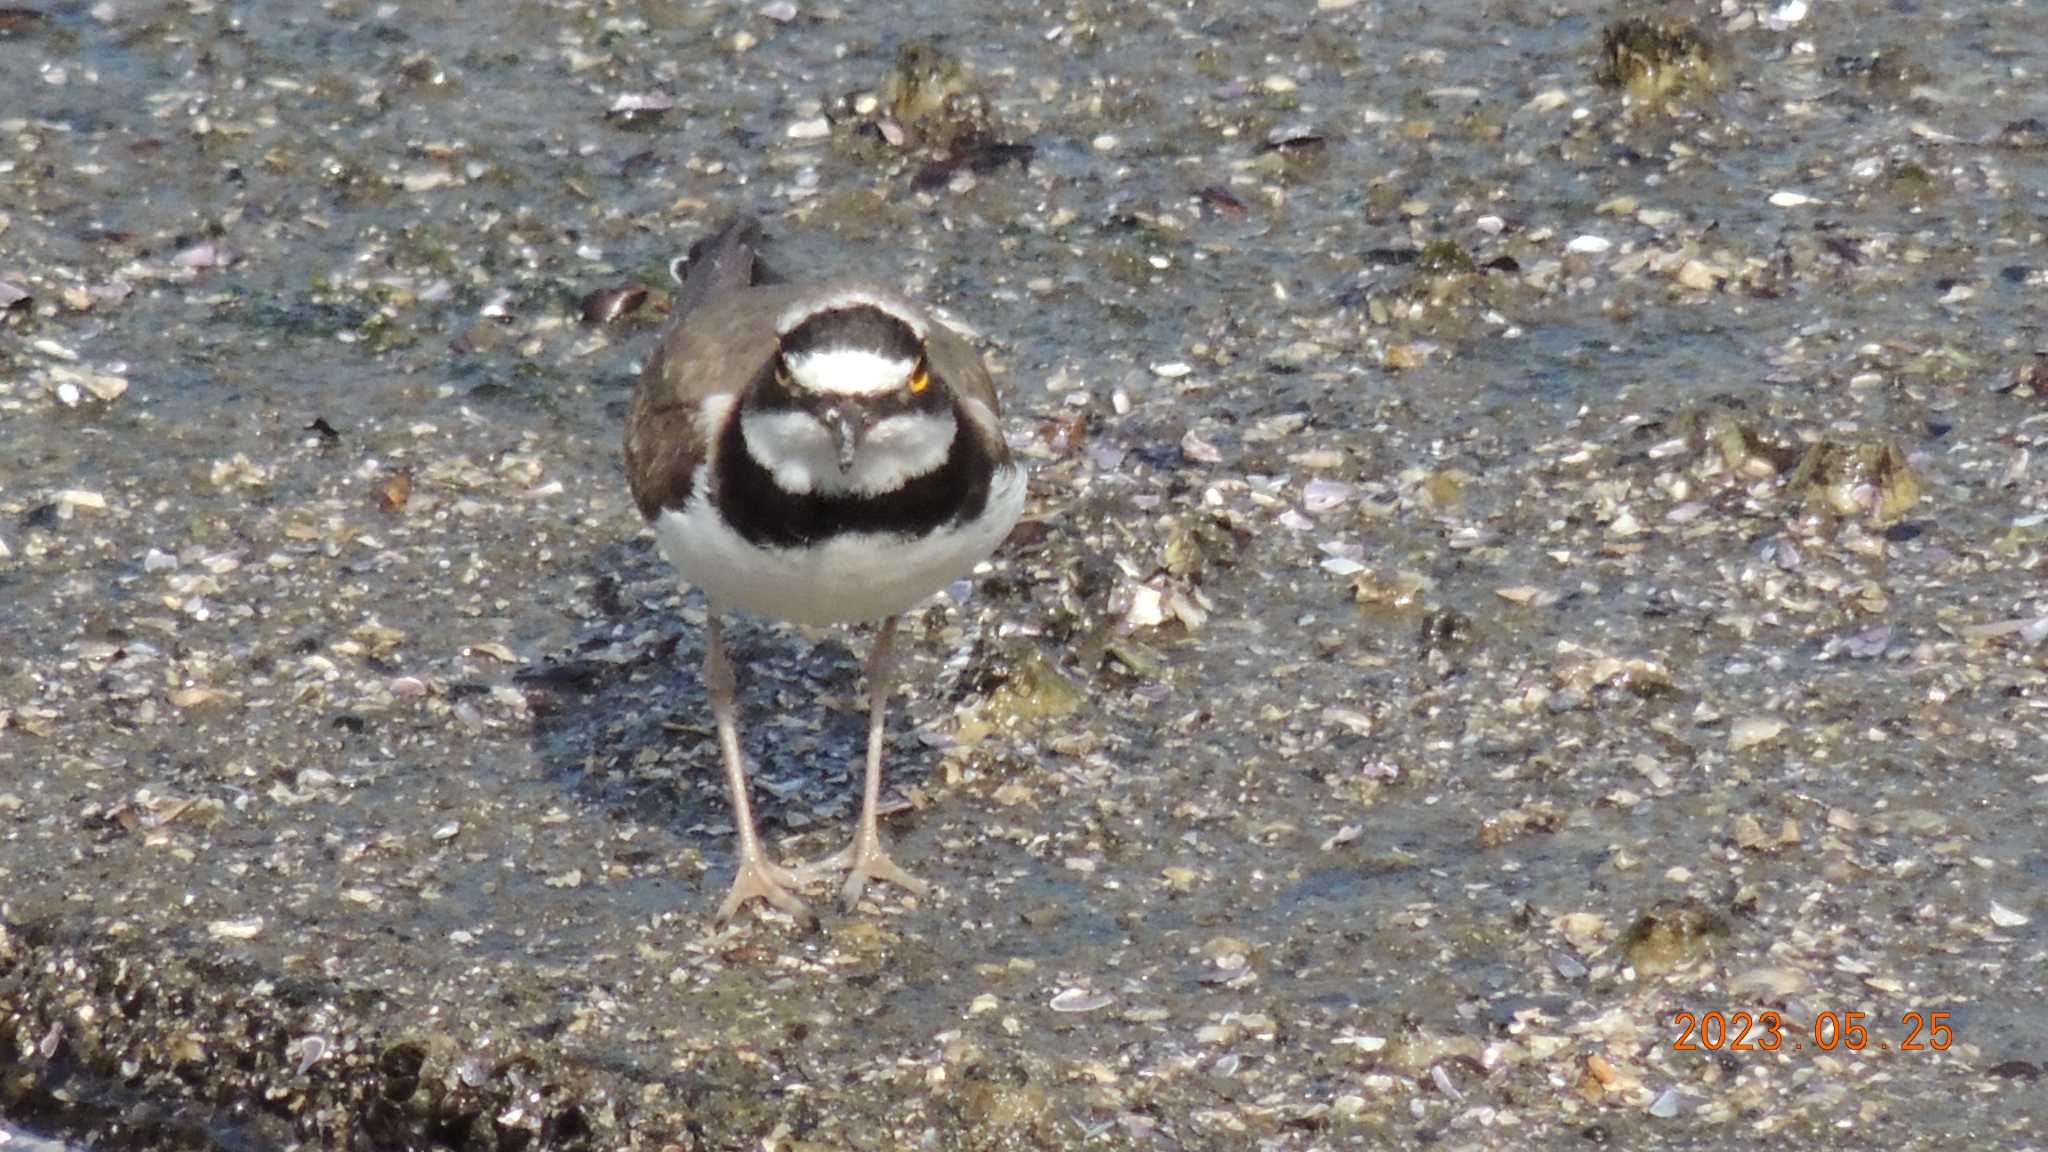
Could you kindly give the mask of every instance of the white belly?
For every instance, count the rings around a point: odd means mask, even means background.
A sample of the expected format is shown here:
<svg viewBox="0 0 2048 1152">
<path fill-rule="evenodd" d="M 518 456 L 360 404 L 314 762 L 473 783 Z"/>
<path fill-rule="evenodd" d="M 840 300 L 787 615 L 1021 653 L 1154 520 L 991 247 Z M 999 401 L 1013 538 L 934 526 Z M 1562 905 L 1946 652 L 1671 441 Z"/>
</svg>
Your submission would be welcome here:
<svg viewBox="0 0 2048 1152">
<path fill-rule="evenodd" d="M 663 511 L 654 525 L 661 551 L 687 581 L 703 590 L 714 607 L 813 625 L 877 620 L 905 612 L 968 573 L 1004 540 L 1021 514 L 1025 495 L 1024 470 L 1016 466 L 997 476 L 981 519 L 915 539 L 889 534 L 842 535 L 816 547 L 776 548 L 753 545 L 722 523 L 699 494 L 680 510 Z M 707 490 L 702 474 L 695 492 Z"/>
</svg>

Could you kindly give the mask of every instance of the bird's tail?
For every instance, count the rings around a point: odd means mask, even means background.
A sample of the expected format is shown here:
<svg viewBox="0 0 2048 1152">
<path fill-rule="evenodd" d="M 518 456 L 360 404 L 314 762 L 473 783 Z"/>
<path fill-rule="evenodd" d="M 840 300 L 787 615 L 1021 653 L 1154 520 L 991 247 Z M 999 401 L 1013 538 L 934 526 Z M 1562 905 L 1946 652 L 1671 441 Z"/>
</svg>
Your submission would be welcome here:
<svg viewBox="0 0 2048 1152">
<path fill-rule="evenodd" d="M 765 242 L 759 218 L 743 210 L 726 219 L 716 230 L 693 243 L 685 255 L 671 262 L 670 271 L 679 286 L 675 311 L 681 315 L 716 295 L 779 280 L 760 258 Z"/>
</svg>

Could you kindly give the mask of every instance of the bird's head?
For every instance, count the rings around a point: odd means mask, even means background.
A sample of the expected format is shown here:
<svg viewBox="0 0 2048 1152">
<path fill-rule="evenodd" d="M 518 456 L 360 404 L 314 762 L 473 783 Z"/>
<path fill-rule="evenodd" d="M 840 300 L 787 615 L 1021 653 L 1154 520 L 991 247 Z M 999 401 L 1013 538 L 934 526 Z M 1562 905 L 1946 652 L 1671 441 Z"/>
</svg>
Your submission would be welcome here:
<svg viewBox="0 0 2048 1152">
<path fill-rule="evenodd" d="M 957 430 L 950 389 L 935 375 L 929 358 L 924 321 L 896 302 L 865 293 L 838 292 L 791 309 L 779 323 L 775 359 L 742 401 L 742 425 L 748 450 L 787 490 L 880 494 L 942 464 Z"/>
</svg>

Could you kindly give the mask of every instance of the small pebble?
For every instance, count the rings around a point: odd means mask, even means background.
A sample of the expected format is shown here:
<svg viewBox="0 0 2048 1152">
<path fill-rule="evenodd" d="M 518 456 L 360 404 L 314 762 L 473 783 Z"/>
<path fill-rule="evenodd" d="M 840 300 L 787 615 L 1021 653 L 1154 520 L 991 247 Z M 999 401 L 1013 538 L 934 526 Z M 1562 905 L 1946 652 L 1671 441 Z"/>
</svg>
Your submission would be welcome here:
<svg viewBox="0 0 2048 1152">
<path fill-rule="evenodd" d="M 1341 482 L 1319 479 L 1310 482 L 1304 489 L 1303 508 L 1311 514 L 1321 514 L 1341 506 L 1351 499 L 1355 491 L 1352 486 Z"/>
<path fill-rule="evenodd" d="M 1114 998 L 1106 993 L 1094 992 L 1078 988 L 1068 988 L 1054 996 L 1048 1004 L 1054 1012 L 1074 1014 L 1093 1012 L 1114 1004 Z"/>
<path fill-rule="evenodd" d="M 1993 924 L 2001 928 L 2016 928 L 2030 923 L 2030 917 L 2015 911 L 1993 901 L 1990 905 L 1989 917 Z"/>
<path fill-rule="evenodd" d="M 1785 722 L 1774 717 L 1748 717 L 1736 721 L 1731 727 L 1729 741 L 1731 751 L 1741 751 L 1773 741 L 1788 727 Z"/>
<path fill-rule="evenodd" d="M 1765 26 L 1773 31 L 1786 31 L 1804 21 L 1809 11 L 1809 0 L 1784 0 L 1769 11 L 1764 18 Z"/>
</svg>

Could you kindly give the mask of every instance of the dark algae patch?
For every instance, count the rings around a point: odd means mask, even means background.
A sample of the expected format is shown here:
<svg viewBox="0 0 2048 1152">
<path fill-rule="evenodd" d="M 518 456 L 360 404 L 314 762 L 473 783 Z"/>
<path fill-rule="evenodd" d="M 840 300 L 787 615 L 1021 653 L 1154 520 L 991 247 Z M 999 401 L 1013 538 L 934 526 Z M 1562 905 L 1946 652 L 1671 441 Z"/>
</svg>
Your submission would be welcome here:
<svg viewBox="0 0 2048 1152">
<path fill-rule="evenodd" d="M 7 925 L 0 939 L 0 1025 L 19 1042 L 0 1048 L 0 1106 L 10 1118 L 39 1129 L 90 1133 L 96 1147 L 141 1149 L 267 1147 L 525 1149 L 618 1146 L 611 1108 L 573 1068 L 544 1070 L 532 1057 L 458 1047 L 442 1035 L 403 1036 L 370 1026 L 338 1003 L 350 999 L 333 988 L 265 979 L 248 964 L 199 960 L 158 949 L 82 945 L 43 928 Z"/>
</svg>

